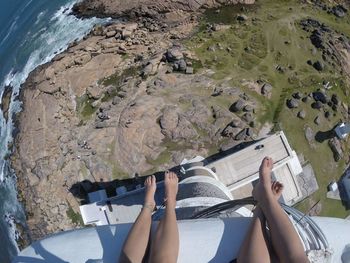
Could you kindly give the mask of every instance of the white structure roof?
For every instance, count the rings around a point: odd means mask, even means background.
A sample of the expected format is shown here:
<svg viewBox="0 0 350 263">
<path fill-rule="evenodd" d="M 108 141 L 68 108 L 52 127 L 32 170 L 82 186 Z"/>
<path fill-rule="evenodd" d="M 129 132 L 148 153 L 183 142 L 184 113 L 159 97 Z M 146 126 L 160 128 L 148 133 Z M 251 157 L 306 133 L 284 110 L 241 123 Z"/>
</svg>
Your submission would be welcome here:
<svg viewBox="0 0 350 263">
<path fill-rule="evenodd" d="M 226 185 L 231 191 L 246 185 L 258 179 L 259 177 L 259 167 L 264 157 L 268 156 L 272 158 L 274 162 L 273 176 L 277 180 L 284 184 L 285 188 L 283 194 L 283 198 L 286 204 L 292 205 L 301 198 L 302 194 L 296 178 L 295 176 L 302 172 L 302 168 L 295 152 L 290 146 L 286 137 L 282 131 L 281 131 L 255 143 L 237 152 L 215 161 L 208 164 L 206 166 L 214 171 L 220 181 Z"/>
</svg>

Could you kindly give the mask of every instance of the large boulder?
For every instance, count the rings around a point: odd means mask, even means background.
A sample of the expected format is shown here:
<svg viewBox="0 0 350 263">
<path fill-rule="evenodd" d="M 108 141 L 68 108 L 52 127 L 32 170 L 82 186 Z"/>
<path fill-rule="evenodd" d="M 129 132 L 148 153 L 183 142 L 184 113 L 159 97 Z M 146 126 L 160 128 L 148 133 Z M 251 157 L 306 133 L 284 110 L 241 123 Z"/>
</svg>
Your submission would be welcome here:
<svg viewBox="0 0 350 263">
<path fill-rule="evenodd" d="M 335 137 L 328 141 L 328 144 L 332 151 L 334 156 L 335 161 L 339 161 L 343 156 L 343 153 L 340 141 Z"/>
<path fill-rule="evenodd" d="M 319 71 L 323 71 L 324 69 L 324 65 L 321 61 L 317 61 L 313 63 L 313 67 L 317 70 Z"/>
<path fill-rule="evenodd" d="M 79 54 L 76 58 L 75 56 L 74 62 L 78 65 L 83 65 L 90 61 L 92 57 L 91 57 L 90 53 L 84 52 L 86 53 Z"/>
<path fill-rule="evenodd" d="M 324 104 L 328 103 L 327 102 L 327 97 L 323 92 L 317 91 L 315 92 L 313 92 L 312 95 L 315 101 L 319 101 Z"/>
<path fill-rule="evenodd" d="M 344 17 L 345 16 L 347 12 L 347 8 L 346 8 L 342 5 L 336 5 L 338 6 L 334 6 L 331 10 L 332 13 L 336 16 L 340 18 Z"/>
<path fill-rule="evenodd" d="M 163 134 L 167 137 L 173 140 L 177 140 L 182 139 L 189 140 L 194 137 L 199 136 L 198 135 L 192 124 L 186 119 L 184 115 L 180 114 L 176 111 L 176 108 L 171 106 L 167 106 L 164 110 L 162 115 L 160 119 L 160 124 L 162 131 Z"/>
<path fill-rule="evenodd" d="M 311 146 L 313 144 L 315 135 L 314 134 L 313 129 L 312 131 L 311 127 L 307 126 L 305 129 L 305 137 Z"/>
<path fill-rule="evenodd" d="M 299 104 L 298 100 L 297 100 L 293 98 L 289 99 L 287 101 L 287 107 L 291 109 L 293 108 L 297 108 L 299 105 Z"/>
<path fill-rule="evenodd" d="M 264 83 L 262 87 L 261 88 L 261 94 L 265 96 L 269 96 L 271 93 L 273 89 L 272 85 L 268 83 Z"/>
<path fill-rule="evenodd" d="M 242 110 L 244 108 L 245 104 L 244 100 L 240 99 L 238 100 L 234 103 L 232 105 L 231 104 L 230 111 L 234 112 L 238 112 Z"/>
<path fill-rule="evenodd" d="M 306 112 L 303 110 L 302 110 L 298 112 L 297 116 L 301 119 L 305 119 L 306 115 Z"/>
<path fill-rule="evenodd" d="M 165 55 L 167 60 L 167 61 L 172 62 L 173 62 L 183 59 L 183 52 L 179 49 L 181 48 L 175 47 L 168 49 Z"/>
<path fill-rule="evenodd" d="M 100 98 L 101 98 L 101 97 L 104 92 L 104 90 L 98 86 L 89 86 L 87 89 L 87 93 L 88 97 L 96 100 Z"/>
<path fill-rule="evenodd" d="M 320 101 L 315 101 L 317 102 L 313 102 L 311 105 L 312 108 L 316 109 L 320 109 L 324 106 L 323 105 Z"/>
</svg>

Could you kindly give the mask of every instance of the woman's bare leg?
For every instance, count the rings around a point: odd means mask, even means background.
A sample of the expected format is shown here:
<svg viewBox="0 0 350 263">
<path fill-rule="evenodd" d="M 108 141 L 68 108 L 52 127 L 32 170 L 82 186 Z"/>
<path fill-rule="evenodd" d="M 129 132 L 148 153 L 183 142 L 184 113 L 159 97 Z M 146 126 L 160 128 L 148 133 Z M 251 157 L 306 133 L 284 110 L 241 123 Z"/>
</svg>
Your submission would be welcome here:
<svg viewBox="0 0 350 263">
<path fill-rule="evenodd" d="M 149 240 L 152 220 L 151 219 L 152 212 L 155 206 L 154 196 L 156 189 L 156 179 L 154 174 L 146 179 L 145 184 L 145 195 L 144 206 L 130 231 L 128 236 L 124 244 L 119 261 L 121 263 L 141 263 L 145 255 Z"/>
<path fill-rule="evenodd" d="M 251 224 L 245 239 L 240 249 L 238 257 L 237 262 L 253 263 L 256 262 L 258 263 L 271 262 L 270 255 L 270 248 L 266 230 L 266 219 L 260 207 L 258 205 L 254 211 L 253 220 Z M 277 201 L 280 197 L 283 189 L 283 185 L 278 182 L 273 182 L 271 186 L 274 196 Z"/>
<path fill-rule="evenodd" d="M 176 204 L 176 197 L 178 189 L 178 178 L 176 174 L 172 172 L 167 172 L 165 175 L 165 192 L 166 204 L 165 213 L 164 217 L 159 224 L 153 241 L 151 249 L 150 262 L 155 263 L 176 263 L 177 261 L 179 250 L 179 235 L 177 223 L 175 210 Z"/>
<path fill-rule="evenodd" d="M 240 249 L 237 260 L 238 263 L 263 263 L 270 262 L 270 257 L 267 245 L 266 232 L 266 228 L 264 215 L 259 207 L 257 207 L 254 212 L 253 220 L 251 224 L 245 239 Z"/>
<path fill-rule="evenodd" d="M 306 255 L 300 239 L 290 220 L 274 196 L 271 187 L 271 173 L 273 165 L 273 162 L 271 158 L 265 157 L 260 167 L 260 174 L 259 172 L 260 179 L 258 185 L 254 188 L 253 195 L 258 202 L 267 220 L 270 230 L 273 247 L 281 263 L 290 262 L 300 263 L 309 262 Z"/>
</svg>

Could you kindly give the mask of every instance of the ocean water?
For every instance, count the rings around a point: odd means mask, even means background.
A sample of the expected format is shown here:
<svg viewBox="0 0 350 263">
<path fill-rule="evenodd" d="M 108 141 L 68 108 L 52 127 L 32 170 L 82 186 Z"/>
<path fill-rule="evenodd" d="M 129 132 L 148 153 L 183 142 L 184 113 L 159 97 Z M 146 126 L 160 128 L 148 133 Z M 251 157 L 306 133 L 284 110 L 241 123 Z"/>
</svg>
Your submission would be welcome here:
<svg viewBox="0 0 350 263">
<path fill-rule="evenodd" d="M 70 15 L 71 9 L 76 0 L 0 0 L 0 92 L 1 98 L 6 86 L 12 86 L 12 96 L 9 113 L 9 117 L 7 123 L 0 110 L 0 263 L 8 263 L 18 252 L 16 237 L 15 222 L 25 225 L 25 214 L 21 204 L 17 201 L 16 177 L 6 158 L 9 153 L 8 145 L 12 142 L 13 122 L 13 114 L 21 110 L 21 102 L 16 99 L 19 94 L 21 84 L 25 81 L 29 73 L 38 66 L 51 60 L 54 56 L 67 48 L 68 44 L 76 39 L 80 39 L 91 29 L 94 24 L 107 22 L 104 20 L 94 18 L 82 20 Z"/>
</svg>

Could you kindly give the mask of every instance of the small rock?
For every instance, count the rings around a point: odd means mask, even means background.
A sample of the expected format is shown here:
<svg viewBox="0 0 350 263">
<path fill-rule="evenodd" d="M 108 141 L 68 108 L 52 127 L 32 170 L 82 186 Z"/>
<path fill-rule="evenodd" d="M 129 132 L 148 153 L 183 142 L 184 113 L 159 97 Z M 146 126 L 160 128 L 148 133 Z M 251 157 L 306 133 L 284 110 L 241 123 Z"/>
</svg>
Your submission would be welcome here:
<svg viewBox="0 0 350 263">
<path fill-rule="evenodd" d="M 132 31 L 125 29 L 122 31 L 122 38 L 125 40 L 129 39 L 131 37 L 132 33 Z"/>
<path fill-rule="evenodd" d="M 327 118 L 327 120 L 330 116 L 331 115 L 329 111 L 326 111 L 324 114 L 325 118 Z"/>
<path fill-rule="evenodd" d="M 264 83 L 261 89 L 262 96 L 263 95 L 268 96 L 272 91 L 273 87 L 268 83 Z"/>
<path fill-rule="evenodd" d="M 238 112 L 242 110 L 245 104 L 245 102 L 241 99 L 237 100 L 232 106 L 231 104 L 230 111 L 234 112 Z"/>
<path fill-rule="evenodd" d="M 306 127 L 305 132 L 305 136 L 307 140 L 310 144 L 313 142 L 314 138 L 314 134 L 313 130 L 309 127 Z"/>
<path fill-rule="evenodd" d="M 194 73 L 194 69 L 191 67 L 187 67 L 186 70 L 186 72 L 184 73 L 189 74 L 193 74 Z"/>
<path fill-rule="evenodd" d="M 60 209 L 56 206 L 52 208 L 51 208 L 50 212 L 54 215 L 58 215 L 57 214 L 59 210 Z"/>
<path fill-rule="evenodd" d="M 331 100 L 334 104 L 335 105 L 339 105 L 340 101 L 337 95 L 336 94 L 332 94 Z"/>
<path fill-rule="evenodd" d="M 115 96 L 112 101 L 112 104 L 115 105 L 119 104 L 122 100 L 120 97 L 116 96 Z"/>
<path fill-rule="evenodd" d="M 236 19 L 239 21 L 244 22 L 242 21 L 247 21 L 248 19 L 248 17 L 247 16 L 243 14 L 238 14 L 240 15 L 237 15 Z"/>
<path fill-rule="evenodd" d="M 252 137 L 254 133 L 253 134 L 253 129 L 251 128 L 247 128 L 246 133 L 246 134 L 248 137 Z"/>
<path fill-rule="evenodd" d="M 287 102 L 287 107 L 291 109 L 292 108 L 297 108 L 299 105 L 298 101 L 296 99 L 292 98 L 293 99 L 288 99 Z"/>
<path fill-rule="evenodd" d="M 252 122 L 254 118 L 252 114 L 248 112 L 246 113 L 242 116 L 242 118 L 243 120 L 248 123 Z"/>
<path fill-rule="evenodd" d="M 252 112 L 254 109 L 254 107 L 250 105 L 246 105 L 243 110 L 247 112 Z"/>
<path fill-rule="evenodd" d="M 342 5 L 336 5 L 338 6 L 334 6 L 331 10 L 332 13 L 336 16 L 340 18 L 344 17 L 346 15 L 347 9 Z"/>
<path fill-rule="evenodd" d="M 293 94 L 292 97 L 299 100 L 300 99 L 302 98 L 302 94 L 299 92 L 297 92 Z"/>
<path fill-rule="evenodd" d="M 300 119 L 305 119 L 306 115 L 306 112 L 303 110 L 302 110 L 298 112 L 297 117 L 302 118 Z"/>
<path fill-rule="evenodd" d="M 335 137 L 328 141 L 328 144 L 332 151 L 334 156 L 335 161 L 339 161 L 343 156 L 343 152 L 342 150 L 340 140 Z"/>
<path fill-rule="evenodd" d="M 177 60 L 183 59 L 183 54 L 180 50 L 179 48 L 173 47 L 175 48 L 168 49 L 166 53 L 166 57 L 167 61 L 172 62 L 179 61 Z"/>
<path fill-rule="evenodd" d="M 327 102 L 327 97 L 323 92 L 317 91 L 315 92 L 313 92 L 312 95 L 315 101 L 319 101 L 324 104 L 328 103 Z"/>
<path fill-rule="evenodd" d="M 186 63 L 184 59 L 181 59 L 177 61 L 174 64 L 174 70 L 181 71 L 185 72 L 183 71 L 185 71 L 187 67 Z"/>
<path fill-rule="evenodd" d="M 109 125 L 105 122 L 104 122 L 98 121 L 100 122 L 96 122 L 95 127 L 97 129 L 105 128 Z"/>
<path fill-rule="evenodd" d="M 117 32 L 113 30 L 112 31 L 108 31 L 106 34 L 106 37 L 109 37 L 107 38 L 115 36 Z"/>
<path fill-rule="evenodd" d="M 236 135 L 234 139 L 240 141 L 240 140 L 244 140 L 247 136 L 246 129 L 242 129 L 244 130 L 240 130 L 242 131 L 240 132 Z"/>
<path fill-rule="evenodd" d="M 233 137 L 233 136 L 237 135 L 237 134 L 240 130 L 239 128 L 230 126 L 229 124 L 223 131 L 222 134 L 222 136 L 227 137 Z"/>
<path fill-rule="evenodd" d="M 321 121 L 321 119 L 318 115 L 314 120 L 314 122 L 316 125 L 320 125 Z"/>
<path fill-rule="evenodd" d="M 215 46 L 213 44 L 211 47 L 210 45 L 207 49 L 208 51 L 215 52 L 216 50 Z"/>
<path fill-rule="evenodd" d="M 234 121 L 233 119 L 229 125 L 233 127 L 243 128 L 244 127 L 244 123 L 239 119 L 234 119 Z"/>
<path fill-rule="evenodd" d="M 315 101 L 317 102 L 313 102 L 311 106 L 312 108 L 317 109 L 321 109 L 323 106 L 321 102 L 319 101 Z"/>
<path fill-rule="evenodd" d="M 317 70 L 320 71 L 324 70 L 324 64 L 322 62 L 318 61 L 317 61 L 313 63 L 313 67 Z"/>
<path fill-rule="evenodd" d="M 87 89 L 87 95 L 91 98 L 95 99 L 95 100 L 99 99 L 102 95 L 103 93 L 103 89 L 102 89 L 98 86 L 89 86 Z"/>
<path fill-rule="evenodd" d="M 84 53 L 74 59 L 74 62 L 78 65 L 83 65 L 90 61 L 91 60 L 91 56 L 90 53 Z"/>
<path fill-rule="evenodd" d="M 306 103 L 308 102 L 310 97 L 308 96 L 306 96 L 302 98 L 302 100 L 305 104 Z"/>
</svg>

